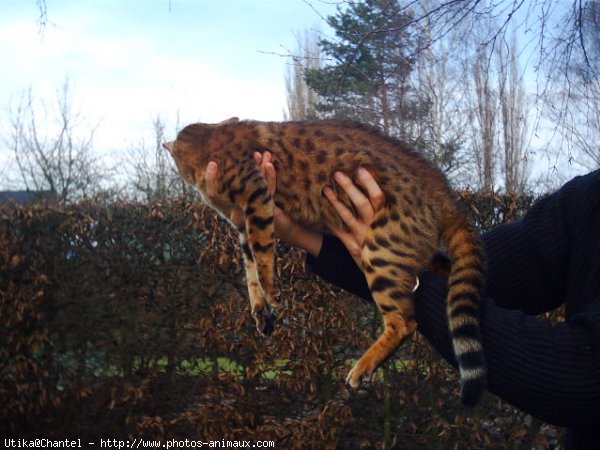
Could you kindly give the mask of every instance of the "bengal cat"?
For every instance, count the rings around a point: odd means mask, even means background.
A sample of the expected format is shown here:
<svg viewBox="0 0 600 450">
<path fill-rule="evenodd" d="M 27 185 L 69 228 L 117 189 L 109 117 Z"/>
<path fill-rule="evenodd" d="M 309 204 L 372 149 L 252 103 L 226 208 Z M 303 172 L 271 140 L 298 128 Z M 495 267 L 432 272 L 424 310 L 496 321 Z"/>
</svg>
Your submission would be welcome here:
<svg viewBox="0 0 600 450">
<path fill-rule="evenodd" d="M 192 124 L 180 131 L 175 141 L 164 144 L 173 157 L 183 179 L 197 187 L 207 203 L 217 209 L 206 195 L 205 171 L 209 160 L 218 163 L 219 173 L 216 203 L 239 206 L 245 213 L 245 226 L 238 229 L 244 258 L 252 313 L 260 333 L 269 334 L 273 331 L 272 308 L 281 305 L 273 280 L 275 241 L 273 211 L 275 205 L 301 224 L 318 230 L 344 226 L 339 216 L 322 194 L 323 186 L 330 185 L 344 204 L 354 210 L 352 203 L 332 178 L 337 170 L 353 176 L 361 165 L 370 172 L 385 194 L 385 206 L 378 211 L 366 234 L 361 256 L 365 275 L 373 297 L 383 316 L 384 328 L 382 333 L 350 371 L 346 380 L 353 388 L 376 370 L 416 328 L 413 305 L 413 292 L 418 275 L 430 262 L 443 243 L 452 264 L 448 284 L 447 310 L 454 351 L 459 365 L 462 383 L 461 400 L 465 405 L 475 405 L 485 389 L 486 372 L 481 343 L 478 316 L 479 294 L 484 282 L 485 256 L 476 229 L 467 214 L 459 205 L 444 176 L 422 157 L 402 142 L 386 136 L 373 128 L 353 122 L 332 120 L 277 123 L 240 120 L 233 118 L 218 124 Z M 254 151 L 272 153 L 277 176 L 277 186 L 274 196 L 269 193 L 265 179 L 253 157 Z"/>
</svg>

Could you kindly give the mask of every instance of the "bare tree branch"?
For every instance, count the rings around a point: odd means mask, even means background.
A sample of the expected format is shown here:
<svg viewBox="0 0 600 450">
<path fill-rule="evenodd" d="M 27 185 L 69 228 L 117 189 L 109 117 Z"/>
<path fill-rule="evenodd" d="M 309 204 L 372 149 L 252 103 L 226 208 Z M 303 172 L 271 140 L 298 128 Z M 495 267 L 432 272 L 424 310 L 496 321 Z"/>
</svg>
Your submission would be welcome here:
<svg viewBox="0 0 600 450">
<path fill-rule="evenodd" d="M 67 79 L 58 95 L 56 110 L 50 112 L 39 102 L 35 100 L 31 88 L 12 115 L 11 123 L 12 133 L 12 150 L 23 183 L 28 190 L 50 190 L 56 193 L 57 197 L 64 202 L 76 199 L 89 194 L 98 188 L 101 177 L 97 158 L 92 149 L 95 127 L 90 128 L 73 108 L 70 93 L 70 85 Z M 53 131 L 50 125 L 54 119 L 57 125 Z"/>
<path fill-rule="evenodd" d="M 140 139 L 139 143 L 133 145 L 128 152 L 124 165 L 126 169 L 126 176 L 130 181 L 136 197 L 140 196 L 146 201 L 150 202 L 178 197 L 182 195 L 192 195 L 192 192 L 183 181 L 176 170 L 172 159 L 162 145 L 166 141 L 165 136 L 166 124 L 159 114 L 151 119 L 152 129 L 151 143 L 147 144 L 144 138 Z"/>
</svg>

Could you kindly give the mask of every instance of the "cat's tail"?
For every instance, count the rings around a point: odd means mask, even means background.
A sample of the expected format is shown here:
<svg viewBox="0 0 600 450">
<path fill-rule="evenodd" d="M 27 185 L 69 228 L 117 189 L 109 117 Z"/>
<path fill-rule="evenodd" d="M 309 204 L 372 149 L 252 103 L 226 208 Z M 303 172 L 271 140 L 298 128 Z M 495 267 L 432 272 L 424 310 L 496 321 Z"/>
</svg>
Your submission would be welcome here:
<svg viewBox="0 0 600 450">
<path fill-rule="evenodd" d="M 475 227 L 465 216 L 450 221 L 442 236 L 445 243 L 451 263 L 451 267 L 448 283 L 447 311 L 450 333 L 452 338 L 453 348 L 460 371 L 461 381 L 461 402 L 466 406 L 475 406 L 482 396 L 486 387 L 486 369 L 483 352 L 479 322 L 479 313 L 480 293 L 483 287 L 485 275 L 485 257 L 482 245 Z"/>
</svg>

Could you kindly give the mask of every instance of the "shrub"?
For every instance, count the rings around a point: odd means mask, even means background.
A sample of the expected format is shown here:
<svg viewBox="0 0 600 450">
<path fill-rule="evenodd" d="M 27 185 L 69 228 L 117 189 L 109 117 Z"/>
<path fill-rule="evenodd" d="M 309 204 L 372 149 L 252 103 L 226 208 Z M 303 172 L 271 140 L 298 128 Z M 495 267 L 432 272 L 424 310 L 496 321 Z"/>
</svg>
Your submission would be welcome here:
<svg viewBox="0 0 600 450">
<path fill-rule="evenodd" d="M 208 439 L 274 440 L 278 448 L 498 448 L 546 439 L 538 424 L 489 395 L 475 413 L 461 410 L 457 397 L 458 384 L 456 374 L 417 335 L 377 374 L 376 381 L 358 392 L 346 389 L 343 379 L 355 359 L 368 347 L 380 323 L 375 308 L 305 273 L 303 252 L 279 245 L 277 275 L 288 305 L 280 312 L 276 332 L 268 339 L 258 335 L 251 320 L 237 241 L 227 225 L 207 208 L 184 200 L 166 204 L 116 203 L 104 205 L 90 201 L 68 206 L 3 207 L 0 211 L 0 329 L 0 433 L 11 437 L 152 438 L 164 440 L 202 437 Z M 516 218 L 531 204 L 532 199 L 466 193 L 462 195 L 483 229 Z"/>
</svg>

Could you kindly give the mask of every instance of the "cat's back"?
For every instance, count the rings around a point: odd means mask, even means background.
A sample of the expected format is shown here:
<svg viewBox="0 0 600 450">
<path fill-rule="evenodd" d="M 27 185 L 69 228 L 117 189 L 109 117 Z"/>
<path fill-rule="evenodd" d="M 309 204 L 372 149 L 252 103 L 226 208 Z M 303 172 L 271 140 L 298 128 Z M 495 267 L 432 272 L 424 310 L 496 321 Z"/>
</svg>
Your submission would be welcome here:
<svg viewBox="0 0 600 450">
<path fill-rule="evenodd" d="M 253 137 L 258 137 L 261 147 L 274 155 L 275 167 L 279 177 L 291 184 L 308 189 L 312 184 L 322 187 L 333 182 L 333 175 L 337 170 L 352 175 L 360 167 L 365 167 L 374 177 L 387 196 L 394 196 L 400 189 L 398 185 L 415 185 L 414 191 L 440 191 L 447 192 L 447 183 L 442 174 L 421 155 L 404 142 L 385 135 L 377 129 L 368 125 L 346 120 L 319 120 L 313 121 L 270 122 L 249 122 Z"/>
<path fill-rule="evenodd" d="M 324 217 L 332 216 L 328 202 L 323 199 L 322 190 L 325 185 L 335 188 L 341 200 L 349 206 L 350 202 L 334 180 L 335 172 L 340 171 L 350 175 L 357 186 L 356 170 L 360 167 L 367 168 L 384 193 L 389 206 L 407 201 L 414 205 L 445 203 L 449 190 L 444 176 L 420 155 L 403 142 L 389 137 L 372 127 L 351 121 L 329 120 L 313 121 L 271 122 L 241 121 L 238 126 L 245 138 L 251 140 L 256 150 L 267 150 L 272 153 L 277 176 L 276 204 L 297 220 L 307 224 L 320 224 Z"/>
</svg>

